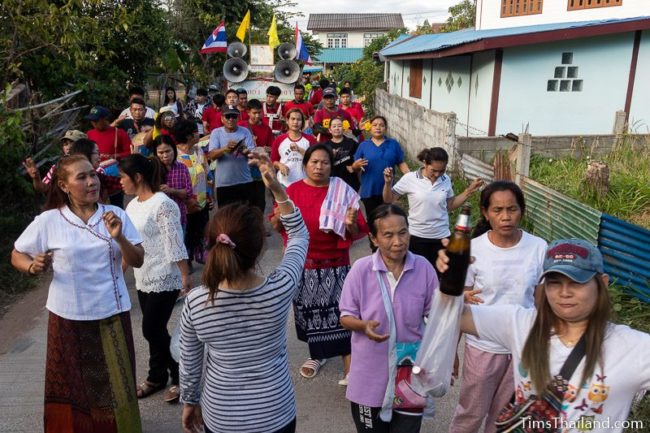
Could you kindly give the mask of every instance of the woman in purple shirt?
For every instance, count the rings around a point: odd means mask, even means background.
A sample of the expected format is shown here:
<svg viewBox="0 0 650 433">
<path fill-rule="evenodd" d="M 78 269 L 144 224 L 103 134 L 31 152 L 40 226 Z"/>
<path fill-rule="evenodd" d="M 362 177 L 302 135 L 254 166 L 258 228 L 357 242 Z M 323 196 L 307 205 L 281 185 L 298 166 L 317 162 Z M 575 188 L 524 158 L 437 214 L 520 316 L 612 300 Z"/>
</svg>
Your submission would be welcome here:
<svg viewBox="0 0 650 433">
<path fill-rule="evenodd" d="M 438 287 L 438 281 L 434 267 L 423 257 L 408 252 L 409 238 L 407 215 L 399 206 L 384 203 L 372 211 L 368 218 L 371 242 L 379 249 L 370 256 L 357 260 L 353 265 L 345 281 L 339 306 L 342 326 L 352 331 L 352 359 L 346 396 L 351 402 L 353 418 L 358 432 L 419 433 L 422 420 L 422 409 L 393 409 L 396 368 L 400 365 L 399 356 L 392 356 L 395 349 L 399 354 L 400 348 L 416 351 L 424 331 L 424 318 L 430 309 L 434 292 Z"/>
<path fill-rule="evenodd" d="M 193 192 L 190 174 L 188 168 L 182 163 L 177 160 L 177 150 L 176 145 L 172 137 L 168 135 L 160 135 L 154 140 L 153 147 L 154 154 L 164 167 L 163 181 L 159 189 L 172 199 L 178 205 L 180 212 L 180 221 L 184 234 L 187 224 L 187 210 L 186 201 L 194 197 Z"/>
</svg>

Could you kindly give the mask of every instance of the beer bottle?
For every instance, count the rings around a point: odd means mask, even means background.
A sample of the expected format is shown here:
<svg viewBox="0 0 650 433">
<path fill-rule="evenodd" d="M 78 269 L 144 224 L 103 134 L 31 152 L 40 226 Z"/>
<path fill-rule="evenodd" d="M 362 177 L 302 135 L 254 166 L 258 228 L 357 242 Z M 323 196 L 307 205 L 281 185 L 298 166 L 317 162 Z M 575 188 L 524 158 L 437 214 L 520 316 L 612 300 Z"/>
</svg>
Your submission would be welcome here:
<svg viewBox="0 0 650 433">
<path fill-rule="evenodd" d="M 470 260 L 470 214 L 471 210 L 470 206 L 466 204 L 462 209 L 455 226 L 454 232 L 451 237 L 446 252 L 449 259 L 447 271 L 443 273 L 441 277 L 440 288 L 441 292 L 451 296 L 459 296 L 463 294 L 466 276 Z"/>
</svg>

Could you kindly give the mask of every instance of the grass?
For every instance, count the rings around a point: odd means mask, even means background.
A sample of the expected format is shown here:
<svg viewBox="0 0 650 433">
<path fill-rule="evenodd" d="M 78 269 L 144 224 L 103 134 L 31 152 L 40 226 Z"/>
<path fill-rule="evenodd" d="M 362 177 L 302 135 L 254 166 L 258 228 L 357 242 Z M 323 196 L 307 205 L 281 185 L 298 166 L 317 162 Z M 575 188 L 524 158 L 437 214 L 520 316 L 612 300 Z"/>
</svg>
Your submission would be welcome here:
<svg viewBox="0 0 650 433">
<path fill-rule="evenodd" d="M 589 154 L 582 158 L 572 158 L 554 159 L 535 155 L 531 158 L 530 173 L 531 178 L 553 189 L 582 202 L 598 210 L 643 227 L 650 229 L 650 144 L 647 139 L 627 136 L 620 140 L 615 149 L 607 155 L 601 157 L 597 160 L 608 164 L 610 177 L 609 192 L 605 197 L 599 197 L 585 184 L 585 176 L 587 165 L 593 159 Z"/>
</svg>

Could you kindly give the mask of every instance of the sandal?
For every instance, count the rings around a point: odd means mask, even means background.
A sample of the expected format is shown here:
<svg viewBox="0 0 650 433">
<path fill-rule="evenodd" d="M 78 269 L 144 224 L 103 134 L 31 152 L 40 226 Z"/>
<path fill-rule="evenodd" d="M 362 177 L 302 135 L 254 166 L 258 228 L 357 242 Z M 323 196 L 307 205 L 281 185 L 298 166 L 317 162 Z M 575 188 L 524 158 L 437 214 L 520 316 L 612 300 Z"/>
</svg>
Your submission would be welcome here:
<svg viewBox="0 0 650 433">
<path fill-rule="evenodd" d="M 309 379 L 314 378 L 318 373 L 322 366 L 326 365 L 327 359 L 316 360 L 309 358 L 303 364 L 300 369 L 300 373 L 302 377 Z M 305 370 L 310 370 L 312 373 L 306 373 Z"/>
<path fill-rule="evenodd" d="M 168 403 L 174 403 L 179 400 L 180 394 L 180 390 L 178 386 L 176 385 L 172 385 L 171 387 L 167 389 L 164 395 L 163 400 Z"/>
<path fill-rule="evenodd" d="M 156 384 L 150 382 L 146 380 L 141 383 L 141 384 L 137 386 L 136 393 L 138 399 L 145 398 L 165 388 L 166 384 L 164 383 Z"/>
</svg>

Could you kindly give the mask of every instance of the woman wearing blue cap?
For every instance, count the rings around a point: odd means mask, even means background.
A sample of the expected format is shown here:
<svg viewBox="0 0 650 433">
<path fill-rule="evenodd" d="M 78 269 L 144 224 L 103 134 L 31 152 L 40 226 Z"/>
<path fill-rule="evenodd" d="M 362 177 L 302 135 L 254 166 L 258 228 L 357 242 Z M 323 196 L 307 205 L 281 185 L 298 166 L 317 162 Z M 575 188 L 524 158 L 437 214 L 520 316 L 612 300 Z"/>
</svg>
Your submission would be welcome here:
<svg viewBox="0 0 650 433">
<path fill-rule="evenodd" d="M 610 322 L 611 306 L 608 291 L 609 277 L 604 272 L 602 255 L 594 245 L 580 239 L 556 240 L 550 244 L 544 259 L 542 281 L 536 291 L 536 309 L 512 305 L 492 306 L 466 306 L 461 319 L 461 331 L 495 342 L 511 350 L 514 366 L 515 398 L 497 422 L 501 421 L 507 424 L 518 419 L 524 427 L 535 428 L 529 424 L 535 416 L 539 416 L 537 427 L 544 427 L 544 431 L 575 431 L 622 432 L 635 395 L 650 388 L 650 335 Z M 447 268 L 447 258 L 444 252 L 439 255 L 437 266 L 443 273 Z M 517 408 L 521 409 L 534 399 L 535 403 L 520 416 L 515 414 Z M 546 407 L 546 412 L 537 409 Z"/>
</svg>

